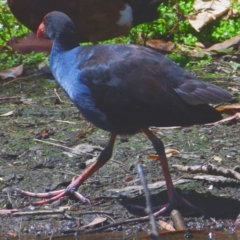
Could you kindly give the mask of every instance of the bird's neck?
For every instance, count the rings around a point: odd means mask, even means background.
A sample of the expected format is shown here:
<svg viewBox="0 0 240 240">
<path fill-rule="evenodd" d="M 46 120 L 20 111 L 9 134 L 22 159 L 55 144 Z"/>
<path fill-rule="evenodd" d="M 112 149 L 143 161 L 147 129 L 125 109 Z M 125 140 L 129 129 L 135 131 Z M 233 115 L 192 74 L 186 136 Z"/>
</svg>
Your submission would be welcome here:
<svg viewBox="0 0 240 240">
<path fill-rule="evenodd" d="M 79 46 L 79 44 L 77 40 L 73 39 L 68 39 L 70 38 L 66 39 L 65 38 L 63 39 L 58 39 L 54 41 L 53 40 L 53 45 L 52 50 L 59 52 L 64 52 L 69 51 L 74 48 Z"/>
</svg>

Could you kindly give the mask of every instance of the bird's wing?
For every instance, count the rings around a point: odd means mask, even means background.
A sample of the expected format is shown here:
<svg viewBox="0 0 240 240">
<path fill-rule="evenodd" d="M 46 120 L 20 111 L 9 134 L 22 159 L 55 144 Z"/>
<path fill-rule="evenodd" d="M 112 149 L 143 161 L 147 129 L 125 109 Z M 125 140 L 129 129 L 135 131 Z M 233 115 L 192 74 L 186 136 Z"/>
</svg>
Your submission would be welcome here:
<svg viewBox="0 0 240 240">
<path fill-rule="evenodd" d="M 135 46 L 118 45 L 118 46 L 98 48 L 91 58 L 80 66 L 81 71 L 86 83 L 90 88 L 99 107 L 109 106 L 109 104 L 121 106 L 130 105 L 133 107 L 140 105 L 153 106 L 157 104 L 160 106 L 172 101 L 179 101 L 179 97 L 186 103 L 193 105 L 211 103 L 215 104 L 225 102 L 230 100 L 232 96 L 226 91 L 216 86 L 200 80 L 180 67 L 172 61 L 167 58 L 163 55 L 149 49 Z M 113 100 L 109 103 L 110 99 Z"/>
</svg>

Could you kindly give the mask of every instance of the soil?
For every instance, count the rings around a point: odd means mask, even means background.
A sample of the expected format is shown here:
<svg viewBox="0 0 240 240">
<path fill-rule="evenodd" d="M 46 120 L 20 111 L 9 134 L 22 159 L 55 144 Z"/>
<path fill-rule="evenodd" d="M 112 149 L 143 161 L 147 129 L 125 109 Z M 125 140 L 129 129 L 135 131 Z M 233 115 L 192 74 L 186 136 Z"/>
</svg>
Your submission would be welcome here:
<svg viewBox="0 0 240 240">
<path fill-rule="evenodd" d="M 101 228 L 110 224 L 121 222 L 105 229 L 113 233 L 109 239 L 115 239 L 115 233 L 120 231 L 120 237 L 116 239 L 134 239 L 137 232 L 149 231 L 149 221 L 143 221 L 123 222 L 146 215 L 145 211 L 133 208 L 132 204 L 144 206 L 145 200 L 143 191 L 138 188 L 129 189 L 125 187 L 141 185 L 136 166 L 138 162 L 142 163 L 148 183 L 156 183 L 164 180 L 158 161 L 151 159 L 155 152 L 151 144 L 142 134 L 118 137 L 112 159 L 82 185 L 79 189 L 82 195 L 91 200 L 91 205 L 82 202 L 72 197 L 65 197 L 51 204 L 39 206 L 26 205 L 27 202 L 36 201 L 17 192 L 16 188 L 34 192 L 44 192 L 67 187 L 73 178 L 81 174 L 98 155 L 105 146 L 109 138 L 109 134 L 95 127 L 84 119 L 50 75 L 43 74 L 33 67 L 25 69 L 25 75 L 18 79 L 1 81 L 0 100 L 0 198 L 0 209 L 17 209 L 15 213 L 2 214 L 0 218 L 0 238 L 7 239 L 15 238 L 22 239 L 44 238 L 51 239 L 56 236 L 74 234 L 78 228 L 80 232 L 100 232 Z M 191 209 L 179 208 L 189 229 L 212 229 L 233 231 L 233 225 L 240 211 L 240 180 L 234 180 L 229 178 L 222 180 L 211 180 L 206 177 L 199 180 L 192 179 L 195 176 L 206 175 L 206 173 L 188 173 L 178 171 L 171 166 L 175 164 L 189 166 L 213 164 L 217 167 L 233 169 L 240 165 L 240 123 L 239 119 L 223 123 L 211 125 L 194 126 L 187 128 L 152 128 L 153 132 L 165 143 L 165 147 L 177 150 L 178 154 L 169 157 L 169 163 L 174 183 L 181 178 L 186 180 L 176 186 L 180 194 L 200 209 L 198 214 Z M 239 103 L 240 87 L 239 77 L 228 62 L 219 64 L 219 59 L 204 69 L 195 69 L 195 73 L 206 80 L 234 92 Z M 165 185 L 151 190 L 153 207 L 167 202 L 167 195 Z M 100 224 L 90 228 L 80 228 L 101 217 L 105 219 Z M 170 222 L 169 212 L 158 219 Z M 1 116 L 7 112 L 7 116 Z"/>
</svg>

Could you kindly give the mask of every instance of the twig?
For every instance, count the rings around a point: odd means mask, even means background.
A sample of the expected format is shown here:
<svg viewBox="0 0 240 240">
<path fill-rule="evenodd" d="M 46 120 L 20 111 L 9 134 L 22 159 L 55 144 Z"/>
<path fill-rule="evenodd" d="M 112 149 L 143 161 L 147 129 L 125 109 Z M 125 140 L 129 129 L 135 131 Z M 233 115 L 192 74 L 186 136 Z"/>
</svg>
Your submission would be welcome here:
<svg viewBox="0 0 240 240">
<path fill-rule="evenodd" d="M 74 124 L 75 125 L 77 123 L 68 121 L 58 120 L 54 120 L 57 122 L 70 124 Z"/>
<path fill-rule="evenodd" d="M 16 217 L 17 216 L 35 215 L 42 215 L 57 214 L 64 214 L 66 210 L 64 209 L 62 210 L 44 210 L 34 211 L 18 212 L 13 213 L 12 215 Z"/>
<path fill-rule="evenodd" d="M 37 139 L 34 139 L 34 141 L 36 141 L 41 142 L 46 144 L 55 146 L 63 148 L 68 149 L 72 151 L 74 149 L 63 145 L 62 145 L 50 142 Z"/>
<path fill-rule="evenodd" d="M 7 85 L 13 82 L 20 80 L 31 78 L 33 77 L 42 75 L 42 73 L 38 73 L 40 74 L 35 74 L 25 77 L 16 78 L 12 80 L 7 82 L 0 85 L 2 87 Z"/>
<path fill-rule="evenodd" d="M 231 169 L 227 169 L 222 167 L 216 167 L 216 166 L 212 164 L 209 164 L 205 166 L 201 165 L 192 166 L 174 165 L 171 166 L 176 170 L 185 172 L 198 173 L 206 173 L 214 175 L 218 175 L 227 177 L 235 179 L 240 180 L 240 173 L 239 173 L 236 171 Z"/>
<path fill-rule="evenodd" d="M 136 222 L 144 222 L 149 221 L 149 219 L 145 217 L 140 217 L 142 218 L 137 218 L 131 219 L 124 221 L 118 222 L 111 224 L 101 227 L 98 228 L 85 231 L 83 232 L 82 230 L 81 232 L 79 231 L 76 233 L 85 233 L 83 234 L 89 233 L 93 233 L 100 232 L 109 228 L 118 227 L 116 226 L 123 225 Z M 63 233 L 74 233 L 77 231 L 70 230 L 65 232 Z"/>
<path fill-rule="evenodd" d="M 141 164 L 139 163 L 137 166 L 138 173 L 142 184 L 145 195 L 146 203 L 146 208 L 145 210 L 149 217 L 150 222 L 152 227 L 150 232 L 149 234 L 151 238 L 151 239 L 155 240 L 159 240 L 159 237 L 157 224 L 154 217 L 152 209 L 150 193 L 148 188 L 146 180 L 144 175 L 144 171 Z"/>
<path fill-rule="evenodd" d="M 54 88 L 54 92 L 59 100 L 59 101 L 63 103 L 64 102 L 61 98 L 57 92 L 56 88 Z"/>
<path fill-rule="evenodd" d="M 19 96 L 13 96 L 11 97 L 6 97 L 0 98 L 0 101 L 8 100 L 17 99 L 21 99 L 21 97 Z"/>
</svg>

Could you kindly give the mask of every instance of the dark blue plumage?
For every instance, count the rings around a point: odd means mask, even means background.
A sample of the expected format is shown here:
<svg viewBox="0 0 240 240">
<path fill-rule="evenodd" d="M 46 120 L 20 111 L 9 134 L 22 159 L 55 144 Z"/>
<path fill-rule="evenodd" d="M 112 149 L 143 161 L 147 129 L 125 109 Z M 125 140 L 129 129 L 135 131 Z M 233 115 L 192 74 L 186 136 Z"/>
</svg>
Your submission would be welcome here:
<svg viewBox="0 0 240 240">
<path fill-rule="evenodd" d="M 65 51 L 59 52 L 59 45 L 55 44 L 53 47 L 50 62 L 53 74 L 61 86 L 86 118 L 97 126 L 107 131 L 114 132 L 118 134 L 129 134 L 139 132 L 142 127 L 155 126 L 175 126 L 177 125 L 186 126 L 216 121 L 221 119 L 220 113 L 205 103 L 219 103 L 229 101 L 232 97 L 229 93 L 219 88 L 208 83 L 205 83 L 190 74 L 163 55 L 152 50 L 143 47 L 132 45 L 99 45 L 84 47 L 78 47 L 66 52 Z M 60 64 L 64 68 L 58 68 Z"/>
<path fill-rule="evenodd" d="M 73 24 L 65 14 L 58 12 L 52 12 L 45 17 L 42 25 L 39 29 L 38 35 L 42 34 L 43 27 L 45 27 L 47 35 L 54 41 L 50 57 L 50 64 L 53 74 L 60 85 L 83 115 L 87 119 L 98 127 L 110 132 L 111 136 L 108 144 L 95 163 L 74 181 L 70 185 L 66 190 L 40 195 L 52 198 L 37 203 L 39 204 L 51 202 L 70 192 L 78 194 L 75 190 L 91 175 L 104 164 L 111 156 L 114 143 L 117 134 L 132 134 L 142 131 L 149 138 L 158 154 L 165 178 L 170 201 L 158 214 L 170 209 L 175 203 L 182 202 L 190 206 L 193 206 L 178 195 L 174 189 L 170 175 L 163 144 L 147 127 L 152 126 L 173 126 L 177 125 L 186 126 L 212 122 L 222 119 L 221 114 L 208 104 L 211 103 L 215 104 L 229 101 L 233 98 L 230 93 L 218 87 L 202 81 L 186 71 L 160 53 L 154 51 L 144 47 L 132 45 L 99 45 L 79 47 L 75 36 Z M 41 196 L 38 195 L 20 191 L 30 196 Z"/>
</svg>

